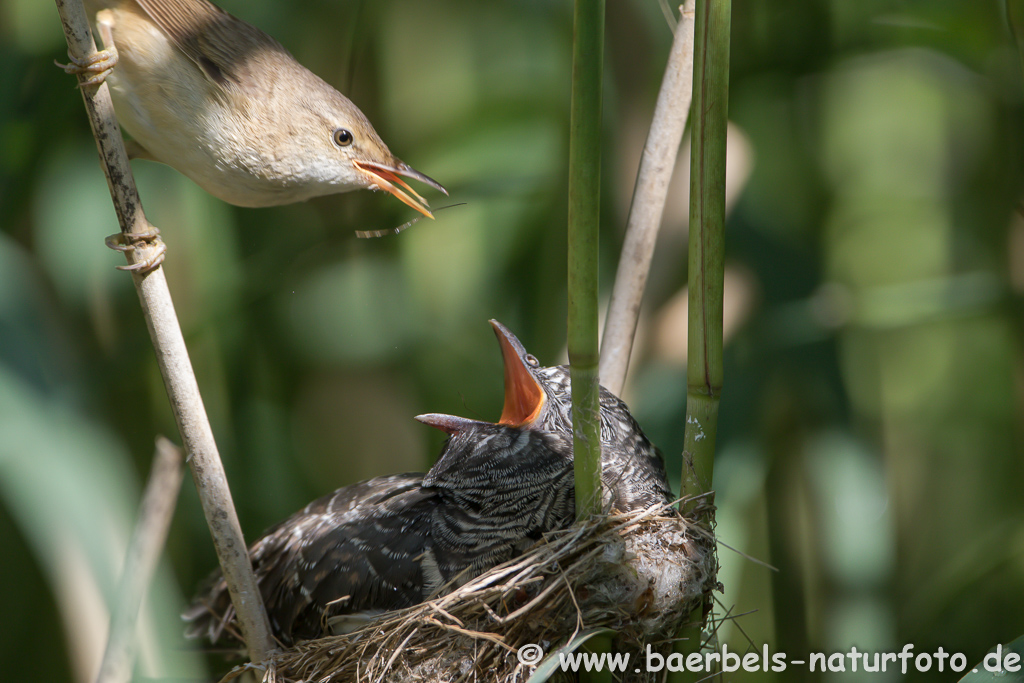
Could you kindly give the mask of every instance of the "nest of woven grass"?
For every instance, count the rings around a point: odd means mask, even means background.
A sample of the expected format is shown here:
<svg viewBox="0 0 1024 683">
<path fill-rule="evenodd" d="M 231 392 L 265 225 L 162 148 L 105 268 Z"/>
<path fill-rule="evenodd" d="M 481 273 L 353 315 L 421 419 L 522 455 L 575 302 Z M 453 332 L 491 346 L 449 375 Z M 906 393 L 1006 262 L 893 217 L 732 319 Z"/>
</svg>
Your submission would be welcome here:
<svg viewBox="0 0 1024 683">
<path fill-rule="evenodd" d="M 387 613 L 352 633 L 306 641 L 274 654 L 267 663 L 236 668 L 224 681 L 254 668 L 261 669 L 266 681 L 336 683 L 412 681 L 455 683 L 480 680 L 508 683 L 527 681 L 533 669 L 516 659 L 520 646 L 537 643 L 549 654 L 570 641 L 575 635 L 594 628 L 609 628 L 618 632 L 616 647 L 642 650 L 647 643 L 663 648 L 716 585 L 717 564 L 713 534 L 693 521 L 711 512 L 712 506 L 705 497 L 687 519 L 662 506 L 630 513 L 599 516 L 565 530 L 549 534 L 526 553 L 418 606 Z"/>
</svg>

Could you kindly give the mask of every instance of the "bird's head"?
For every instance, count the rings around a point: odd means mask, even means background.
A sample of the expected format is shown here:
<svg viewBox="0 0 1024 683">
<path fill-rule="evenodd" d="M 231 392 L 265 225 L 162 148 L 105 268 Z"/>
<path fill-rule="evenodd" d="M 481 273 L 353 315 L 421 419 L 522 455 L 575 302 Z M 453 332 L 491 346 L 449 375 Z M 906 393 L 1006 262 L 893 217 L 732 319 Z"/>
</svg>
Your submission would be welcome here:
<svg viewBox="0 0 1024 683">
<path fill-rule="evenodd" d="M 565 366 L 544 367 L 507 328 L 495 320 L 490 320 L 499 342 L 503 356 L 505 392 L 502 414 L 497 424 L 444 415 L 421 416 L 417 419 L 449 433 L 454 438 L 477 438 L 484 431 L 479 425 L 490 425 L 511 432 L 520 431 L 540 433 L 558 437 L 558 450 L 567 450 L 571 455 L 573 437 L 570 373 Z M 661 456 L 645 435 L 622 401 L 605 389 L 600 388 L 600 423 L 603 479 L 608 497 L 622 511 L 672 500 Z M 471 432 L 478 436 L 467 437 Z"/>
<path fill-rule="evenodd" d="M 502 354 L 504 369 L 504 404 L 499 423 L 513 426 L 571 433 L 571 390 L 568 370 L 562 366 L 544 367 L 504 325 L 492 319 L 490 323 L 498 339 Z"/>
<path fill-rule="evenodd" d="M 478 495 L 482 502 L 496 493 L 525 483 L 527 477 L 534 477 L 538 481 L 553 485 L 568 473 L 571 481 L 572 461 L 571 436 L 535 430 L 441 414 L 426 414 L 415 417 L 421 422 L 445 431 L 449 437 L 437 462 L 424 477 L 423 485 L 428 487 L 457 489 L 464 496 Z"/>
<path fill-rule="evenodd" d="M 317 162 L 323 166 L 319 171 L 327 184 L 335 186 L 334 192 L 357 188 L 386 191 L 426 217 L 433 218 L 426 200 L 404 181 L 403 177 L 420 181 L 447 195 L 447 190 L 433 179 L 409 166 L 393 155 L 364 114 L 346 97 L 330 88 L 330 97 L 325 97 L 323 101 L 306 103 L 311 116 L 307 117 L 311 128 L 304 133 L 318 138 L 314 149 L 325 150 Z"/>
<path fill-rule="evenodd" d="M 599 417 L 602 452 L 602 477 L 605 487 L 605 494 L 620 510 L 628 510 L 672 500 L 661 455 L 648 439 L 623 402 L 605 388 L 599 387 L 600 412 Z M 505 383 L 504 406 L 499 423 L 513 427 L 559 434 L 571 444 L 573 434 L 570 374 L 566 366 L 543 366 L 506 327 L 494 320 L 490 320 L 502 350 Z"/>
<path fill-rule="evenodd" d="M 504 374 L 504 405 L 498 424 L 517 428 L 538 430 L 568 435 L 570 439 L 572 434 L 571 405 L 571 389 L 569 371 L 565 366 L 542 366 L 536 357 L 529 353 L 516 336 L 497 320 L 490 320 L 491 325 L 499 342 L 503 358 Z M 431 420 L 421 420 L 451 434 L 465 430 L 472 421 L 452 416 L 430 416 Z M 626 407 L 619 408 L 620 400 L 601 388 L 602 421 L 609 411 L 624 411 Z"/>
</svg>

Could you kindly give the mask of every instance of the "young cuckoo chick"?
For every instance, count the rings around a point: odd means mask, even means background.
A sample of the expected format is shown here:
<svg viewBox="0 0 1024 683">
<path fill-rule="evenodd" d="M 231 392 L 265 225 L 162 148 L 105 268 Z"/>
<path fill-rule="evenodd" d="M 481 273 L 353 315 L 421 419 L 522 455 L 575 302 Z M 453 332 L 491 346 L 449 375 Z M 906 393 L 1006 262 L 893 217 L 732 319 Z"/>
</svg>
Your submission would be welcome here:
<svg viewBox="0 0 1024 683">
<path fill-rule="evenodd" d="M 566 527 L 574 520 L 571 408 L 569 375 L 566 367 L 543 367 L 503 325 L 491 321 L 502 348 L 505 371 L 505 404 L 498 424 L 444 415 L 423 415 L 416 418 L 451 434 L 438 461 L 426 475 L 408 474 L 381 477 L 343 488 L 318 500 L 269 531 L 250 548 L 250 554 L 275 635 L 284 643 L 351 629 L 377 613 L 418 604 L 447 585 L 449 589 L 524 551 L 545 532 Z M 605 507 L 627 512 L 673 501 L 661 457 L 619 398 L 601 389 L 602 477 Z M 217 575 L 210 590 L 198 597 L 184 617 L 191 622 L 188 635 L 216 638 L 231 625 L 233 614 L 224 580 Z"/>
</svg>

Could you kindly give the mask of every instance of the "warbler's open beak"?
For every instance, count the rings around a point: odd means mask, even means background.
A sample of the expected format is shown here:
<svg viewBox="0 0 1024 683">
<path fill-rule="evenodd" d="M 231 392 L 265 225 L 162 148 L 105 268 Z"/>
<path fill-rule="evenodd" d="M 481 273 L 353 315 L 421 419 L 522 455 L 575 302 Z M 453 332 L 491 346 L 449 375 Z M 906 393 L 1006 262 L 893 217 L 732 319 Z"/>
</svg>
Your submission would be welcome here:
<svg viewBox="0 0 1024 683">
<path fill-rule="evenodd" d="M 518 339 L 506 328 L 495 320 L 490 320 L 491 324 L 499 341 L 503 357 L 505 394 L 503 411 L 499 423 L 514 426 L 528 426 L 538 418 L 546 400 L 546 395 L 543 388 L 534 376 L 527 362 L 528 353 Z"/>
<path fill-rule="evenodd" d="M 399 176 L 415 179 L 433 187 L 447 195 L 447 190 L 434 180 L 401 162 L 392 167 L 372 162 L 355 160 L 353 164 L 358 168 L 369 175 L 371 179 L 371 185 L 389 192 L 402 202 L 429 218 L 434 218 L 428 207 L 428 202 L 416 192 L 403 180 Z"/>
</svg>

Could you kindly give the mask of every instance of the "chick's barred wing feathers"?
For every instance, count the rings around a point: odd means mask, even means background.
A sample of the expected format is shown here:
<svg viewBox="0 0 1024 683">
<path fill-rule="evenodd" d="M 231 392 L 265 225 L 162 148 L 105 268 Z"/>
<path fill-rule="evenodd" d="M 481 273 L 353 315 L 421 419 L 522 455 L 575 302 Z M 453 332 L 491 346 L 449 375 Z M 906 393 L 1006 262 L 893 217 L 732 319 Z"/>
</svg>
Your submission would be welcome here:
<svg viewBox="0 0 1024 683">
<path fill-rule="evenodd" d="M 340 489 L 313 502 L 273 528 L 250 547 L 250 555 L 275 636 L 286 643 L 319 635 L 325 610 L 355 612 L 365 609 L 392 609 L 419 602 L 421 578 L 417 556 L 423 553 L 423 536 L 408 532 L 429 518 L 433 494 L 421 488 L 422 474 L 404 474 L 376 478 Z M 224 580 L 217 571 L 211 590 L 200 595 L 183 617 L 191 623 L 186 634 L 190 637 L 207 636 L 214 642 L 235 617 Z"/>
<path fill-rule="evenodd" d="M 648 439 L 624 402 L 601 385 L 599 393 L 602 452 L 602 480 L 606 499 L 619 511 L 629 511 L 674 501 L 669 485 L 662 454 Z M 549 399 L 530 428 L 572 434 L 570 373 L 567 366 L 538 367 L 533 372 Z"/>
<path fill-rule="evenodd" d="M 455 586 L 520 553 L 545 532 L 568 525 L 573 516 L 571 444 L 560 435 L 437 415 L 446 419 L 449 426 L 456 425 L 437 464 L 425 475 L 410 474 L 382 477 L 343 488 L 316 501 L 264 534 L 249 551 L 275 636 L 285 644 L 340 630 L 378 612 L 416 605 L 450 583 Z M 207 636 L 214 642 L 231 625 L 234 615 L 223 579 L 218 576 L 210 590 L 200 596 L 183 617 L 192 623 L 186 634 L 192 637 Z"/>
<path fill-rule="evenodd" d="M 249 60 L 275 58 L 293 59 L 284 47 L 269 35 L 205 0 L 134 0 L 161 31 L 214 82 L 224 87 L 231 82 L 248 82 L 255 78 L 248 66 Z"/>
<path fill-rule="evenodd" d="M 524 550 L 545 532 L 568 525 L 573 516 L 573 469 L 570 443 L 563 436 L 493 424 L 468 422 L 475 427 L 454 434 L 441 458 L 424 478 L 424 485 L 437 490 L 445 504 L 435 510 L 431 523 L 432 549 L 442 576 L 449 580 L 466 568 L 466 580 Z"/>
</svg>

